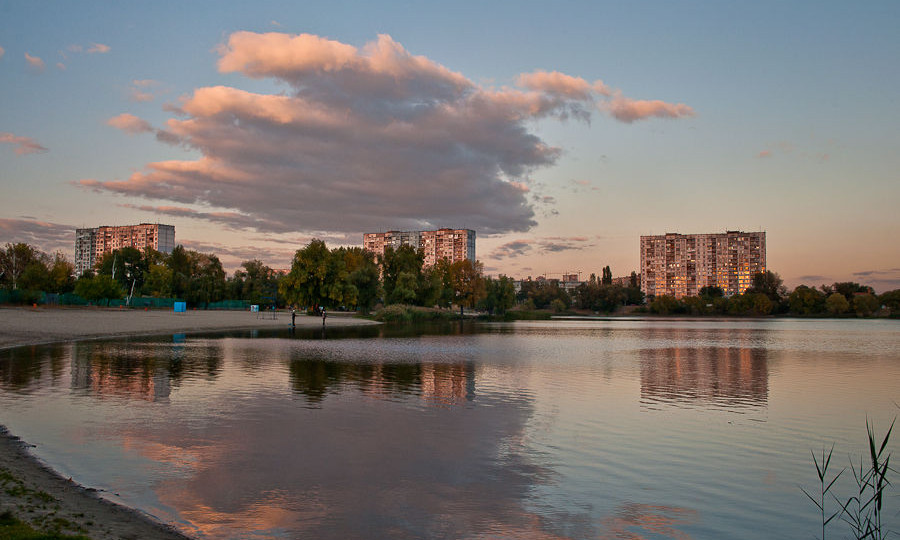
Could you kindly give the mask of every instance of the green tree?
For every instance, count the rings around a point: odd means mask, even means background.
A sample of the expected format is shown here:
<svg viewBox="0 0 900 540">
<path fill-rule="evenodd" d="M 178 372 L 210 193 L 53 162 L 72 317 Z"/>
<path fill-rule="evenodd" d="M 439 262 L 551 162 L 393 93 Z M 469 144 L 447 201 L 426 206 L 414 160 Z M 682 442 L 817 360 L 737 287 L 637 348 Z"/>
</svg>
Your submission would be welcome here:
<svg viewBox="0 0 900 540">
<path fill-rule="evenodd" d="M 890 309 L 892 318 L 900 315 L 900 288 L 895 290 L 889 291 L 881 294 L 878 298 L 882 305 Z"/>
<path fill-rule="evenodd" d="M 0 282 L 3 286 L 14 290 L 18 289 L 20 285 L 19 280 L 28 267 L 37 264 L 45 264 L 42 260 L 43 253 L 26 243 L 17 243 L 15 244 L 7 243 L 5 249 L 0 250 Z"/>
<path fill-rule="evenodd" d="M 50 292 L 59 293 L 67 293 L 73 291 L 75 282 L 74 273 L 74 265 L 68 261 L 64 254 L 57 252 L 54 257 L 49 273 L 50 287 Z"/>
<path fill-rule="evenodd" d="M 332 278 L 329 274 L 331 254 L 323 240 L 313 239 L 309 244 L 295 253 L 290 272 L 280 281 L 279 292 L 288 304 L 296 304 L 316 309 L 328 299 L 328 286 Z"/>
<path fill-rule="evenodd" d="M 485 278 L 485 296 L 481 304 L 482 308 L 486 310 L 491 314 L 497 313 L 503 314 L 515 305 L 515 289 L 513 279 L 501 274 L 497 279 L 489 278 Z"/>
<path fill-rule="evenodd" d="M 850 304 L 844 296 L 844 295 L 838 292 L 835 292 L 828 296 L 825 303 L 826 308 L 828 312 L 833 315 L 838 315 L 847 312 L 850 308 Z"/>
<path fill-rule="evenodd" d="M 112 275 L 128 294 L 132 289 L 140 295 L 148 268 L 148 262 L 143 253 L 134 247 L 124 247 L 103 255 L 98 265 L 98 274 Z"/>
<path fill-rule="evenodd" d="M 813 288 L 804 285 L 800 285 L 790 294 L 788 300 L 790 312 L 797 315 L 811 315 L 823 313 L 825 310 L 825 294 Z"/>
<path fill-rule="evenodd" d="M 375 303 L 379 294 L 380 283 L 379 270 L 373 254 L 359 247 L 338 248 L 338 256 L 344 258 L 344 265 L 348 273 L 347 278 L 350 285 L 355 289 L 356 301 L 350 305 L 355 305 L 357 309 L 365 313 L 369 311 Z"/>
<path fill-rule="evenodd" d="M 853 310 L 858 316 L 865 317 L 871 315 L 878 310 L 881 304 L 876 296 L 870 293 L 855 294 L 851 303 Z"/>
<path fill-rule="evenodd" d="M 386 247 L 380 262 L 382 273 L 383 288 L 385 297 L 385 304 L 404 303 L 413 303 L 418 298 L 422 279 L 422 270 L 424 263 L 424 253 L 408 245 L 403 245 L 395 250 L 391 246 Z"/>
<path fill-rule="evenodd" d="M 172 289 L 173 273 L 172 269 L 162 264 L 152 264 L 149 268 L 142 292 L 144 294 L 159 298 L 167 298 L 173 295 Z"/>
<path fill-rule="evenodd" d="M 275 271 L 259 260 L 242 261 L 240 268 L 236 270 L 228 281 L 228 295 L 234 299 L 238 299 L 259 305 L 264 303 L 265 297 L 271 296 L 276 289 L 278 281 Z"/>
<path fill-rule="evenodd" d="M 669 295 L 660 295 L 653 298 L 649 304 L 649 308 L 652 313 L 664 315 L 684 312 L 686 308 L 683 303 L 678 300 L 674 297 Z"/>
<path fill-rule="evenodd" d="M 423 278 L 418 301 L 423 305 L 430 306 L 449 307 L 452 303 L 454 299 L 454 293 L 452 283 L 450 267 L 450 262 L 445 259 L 439 259 L 434 265 L 423 269 Z"/>
<path fill-rule="evenodd" d="M 108 305 L 110 299 L 119 299 L 125 296 L 124 291 L 118 282 L 112 279 L 110 275 L 101 274 L 91 277 L 87 277 L 83 276 L 76 282 L 74 292 L 79 296 L 90 302 L 98 302 L 104 299 Z"/>
<path fill-rule="evenodd" d="M 871 287 L 862 285 L 854 282 L 835 282 L 830 288 L 831 291 L 842 294 L 848 302 L 852 302 L 854 295 L 859 294 L 874 294 L 874 291 Z"/>
<path fill-rule="evenodd" d="M 191 251 L 189 255 L 191 259 L 191 271 L 188 290 L 184 300 L 199 307 L 202 303 L 205 309 L 209 303 L 223 300 L 226 286 L 226 275 L 221 263 L 217 256 L 213 254 L 205 254 Z"/>
</svg>

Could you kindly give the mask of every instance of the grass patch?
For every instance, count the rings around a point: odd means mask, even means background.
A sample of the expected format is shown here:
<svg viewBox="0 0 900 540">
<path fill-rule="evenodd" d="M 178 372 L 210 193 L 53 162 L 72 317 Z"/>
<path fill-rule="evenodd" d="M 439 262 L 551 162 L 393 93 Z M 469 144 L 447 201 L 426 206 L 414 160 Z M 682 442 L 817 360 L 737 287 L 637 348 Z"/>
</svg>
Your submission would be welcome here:
<svg viewBox="0 0 900 540">
<path fill-rule="evenodd" d="M 374 316 L 374 320 L 382 322 L 394 323 L 451 321 L 460 319 L 459 313 L 453 310 L 445 310 L 398 304 L 394 304 L 385 307 L 377 312 Z"/>
<path fill-rule="evenodd" d="M 81 535 L 67 535 L 56 531 L 46 532 L 37 530 L 27 523 L 17 518 L 10 510 L 0 513 L 0 540 L 89 540 L 88 537 Z"/>
</svg>

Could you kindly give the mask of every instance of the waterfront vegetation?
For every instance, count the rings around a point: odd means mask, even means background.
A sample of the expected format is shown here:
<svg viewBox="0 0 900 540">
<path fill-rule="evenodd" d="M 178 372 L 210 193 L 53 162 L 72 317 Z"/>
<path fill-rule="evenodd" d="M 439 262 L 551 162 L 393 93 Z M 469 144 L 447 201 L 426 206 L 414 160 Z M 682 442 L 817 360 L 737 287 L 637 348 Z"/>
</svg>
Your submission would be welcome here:
<svg viewBox="0 0 900 540">
<path fill-rule="evenodd" d="M 554 314 L 581 315 L 633 314 L 707 316 L 900 317 L 900 289 L 877 295 L 871 287 L 849 281 L 816 287 L 801 285 L 789 292 L 776 272 L 769 271 L 755 275 L 752 286 L 742 294 L 727 297 L 718 287 L 704 287 L 698 295 L 677 299 L 668 295 L 645 298 L 635 272 L 626 280 L 613 280 L 609 266 L 576 286 L 556 279 L 525 279 L 517 284 L 510 276 L 485 276 L 481 262 L 462 261 L 453 263 L 444 260 L 425 268 L 423 253 L 408 246 L 387 249 L 379 259 L 359 247 L 330 249 L 317 238 L 295 253 L 290 270 L 279 272 L 258 260 L 247 260 L 228 277 L 217 255 L 176 247 L 170 254 L 126 248 L 104 255 L 94 269 L 75 279 L 74 266 L 61 252 L 51 256 L 25 243 L 7 244 L 0 252 L 0 303 L 26 304 L 47 303 L 148 306 L 169 306 L 177 299 L 197 309 L 242 308 L 252 305 L 357 311 L 365 315 L 375 310 L 377 319 L 387 321 L 436 320 L 464 316 L 466 309 L 486 317 L 510 320 L 546 318 Z"/>
</svg>

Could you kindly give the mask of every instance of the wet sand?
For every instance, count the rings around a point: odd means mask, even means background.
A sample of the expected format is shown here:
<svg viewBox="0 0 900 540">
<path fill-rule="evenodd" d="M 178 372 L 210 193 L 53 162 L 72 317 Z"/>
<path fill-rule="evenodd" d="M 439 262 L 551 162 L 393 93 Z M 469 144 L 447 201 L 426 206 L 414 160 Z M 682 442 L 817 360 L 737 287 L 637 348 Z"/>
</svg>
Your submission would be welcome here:
<svg viewBox="0 0 900 540">
<path fill-rule="evenodd" d="M 29 445 L 0 426 L 0 513 L 9 510 L 18 518 L 44 530 L 57 530 L 69 534 L 83 534 L 93 539 L 182 539 L 188 538 L 172 528 L 139 511 L 121 506 L 99 497 L 96 491 L 60 476 L 29 453 Z M 275 320 L 247 311 L 190 311 L 178 314 L 170 310 L 143 310 L 84 308 L 41 308 L 0 308 L 0 349 L 47 343 L 129 335 L 145 335 L 253 328 L 282 328 L 290 323 L 290 313 L 278 313 Z M 370 321 L 330 314 L 326 322 L 329 327 L 376 324 Z M 297 315 L 296 327 L 320 327 L 322 322 L 321 318 Z"/>
</svg>

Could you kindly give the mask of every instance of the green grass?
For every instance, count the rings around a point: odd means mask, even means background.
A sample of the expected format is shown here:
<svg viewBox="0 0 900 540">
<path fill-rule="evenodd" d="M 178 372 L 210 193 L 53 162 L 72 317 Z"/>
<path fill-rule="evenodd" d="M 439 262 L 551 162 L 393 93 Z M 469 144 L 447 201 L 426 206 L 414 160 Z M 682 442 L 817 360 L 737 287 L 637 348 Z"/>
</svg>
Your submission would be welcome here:
<svg viewBox="0 0 900 540">
<path fill-rule="evenodd" d="M 67 535 L 56 531 L 46 532 L 37 530 L 27 523 L 14 516 L 11 511 L 7 511 L 0 513 L 0 540 L 89 540 L 88 537 L 81 535 Z M 60 518 L 55 519 L 66 522 L 66 526 L 71 525 L 68 521 Z M 59 522 L 57 528 L 63 524 Z"/>
</svg>

